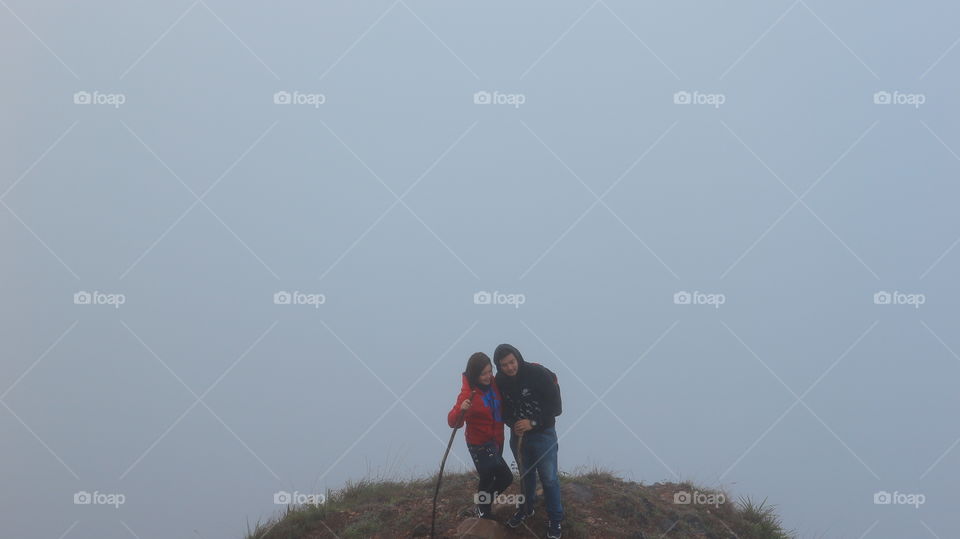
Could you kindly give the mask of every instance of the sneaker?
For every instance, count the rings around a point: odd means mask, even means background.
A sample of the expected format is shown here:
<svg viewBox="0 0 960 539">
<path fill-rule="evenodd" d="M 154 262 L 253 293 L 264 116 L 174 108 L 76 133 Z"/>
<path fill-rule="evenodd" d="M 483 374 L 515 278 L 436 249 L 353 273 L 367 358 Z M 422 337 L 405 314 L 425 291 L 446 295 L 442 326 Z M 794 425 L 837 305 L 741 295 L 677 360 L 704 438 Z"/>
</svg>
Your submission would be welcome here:
<svg viewBox="0 0 960 539">
<path fill-rule="evenodd" d="M 517 528 L 523 524 L 526 519 L 534 514 L 534 512 L 532 509 L 528 514 L 522 507 L 517 509 L 517 512 L 506 522 L 506 526 L 513 529 Z"/>
<path fill-rule="evenodd" d="M 560 521 L 554 521 L 550 520 L 548 527 L 548 530 L 546 535 L 547 539 L 560 539 L 562 534 L 561 523 Z"/>
<path fill-rule="evenodd" d="M 474 511 L 474 517 L 482 519 L 493 519 L 494 517 L 490 511 L 486 511 L 478 505 L 476 505 Z"/>
</svg>

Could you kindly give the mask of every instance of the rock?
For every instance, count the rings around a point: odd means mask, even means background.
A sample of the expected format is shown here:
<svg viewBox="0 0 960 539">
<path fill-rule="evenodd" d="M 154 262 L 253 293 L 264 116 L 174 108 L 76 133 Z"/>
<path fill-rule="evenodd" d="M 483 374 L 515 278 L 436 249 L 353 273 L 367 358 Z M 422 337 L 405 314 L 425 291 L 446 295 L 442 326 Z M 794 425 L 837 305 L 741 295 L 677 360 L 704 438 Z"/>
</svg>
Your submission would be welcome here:
<svg viewBox="0 0 960 539">
<path fill-rule="evenodd" d="M 430 535 L 430 527 L 425 524 L 421 523 L 414 528 L 412 533 L 412 537 L 426 537 Z"/>
<path fill-rule="evenodd" d="M 485 519 L 471 518 L 463 521 L 458 527 L 456 533 L 456 537 L 468 539 L 506 539 L 506 533 L 502 525 L 493 520 Z"/>
</svg>

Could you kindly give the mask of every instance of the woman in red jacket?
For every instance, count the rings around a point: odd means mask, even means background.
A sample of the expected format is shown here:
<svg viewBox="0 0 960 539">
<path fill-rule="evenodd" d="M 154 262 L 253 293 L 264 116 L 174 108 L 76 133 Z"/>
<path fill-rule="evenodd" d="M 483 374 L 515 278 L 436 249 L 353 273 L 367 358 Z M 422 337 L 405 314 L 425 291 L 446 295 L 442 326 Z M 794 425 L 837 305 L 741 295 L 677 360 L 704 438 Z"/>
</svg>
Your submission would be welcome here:
<svg viewBox="0 0 960 539">
<path fill-rule="evenodd" d="M 466 369 L 462 375 L 462 387 L 455 404 L 448 414 L 448 424 L 452 429 L 466 424 L 466 440 L 469 452 L 479 475 L 478 491 L 475 497 L 477 518 L 492 518 L 492 501 L 513 482 L 513 473 L 502 457 L 504 438 L 501 399 L 493 374 L 491 359 L 485 354 L 479 351 L 469 358 Z"/>
</svg>

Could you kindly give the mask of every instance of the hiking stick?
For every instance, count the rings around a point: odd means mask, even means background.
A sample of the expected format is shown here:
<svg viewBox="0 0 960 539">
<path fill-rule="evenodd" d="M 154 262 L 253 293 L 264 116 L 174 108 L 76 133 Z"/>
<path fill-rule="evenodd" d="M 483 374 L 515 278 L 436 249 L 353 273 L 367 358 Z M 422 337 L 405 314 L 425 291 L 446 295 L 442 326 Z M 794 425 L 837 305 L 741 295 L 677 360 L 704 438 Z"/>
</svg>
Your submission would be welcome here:
<svg viewBox="0 0 960 539">
<path fill-rule="evenodd" d="M 518 471 L 520 479 L 520 492 L 523 497 L 523 506 L 526 507 L 526 496 L 524 486 L 524 478 L 525 474 L 523 470 L 523 440 L 524 434 L 520 433 L 518 440 L 518 446 L 517 457 Z"/>
<path fill-rule="evenodd" d="M 430 535 L 431 539 L 435 538 L 435 525 L 437 502 L 443 473 L 444 467 L 454 439 L 457 432 L 460 427 L 458 426 L 453 429 L 444 454 L 441 463 L 434 495 L 431 522 L 431 531 Z M 457 424 L 459 424 L 465 416 L 466 410 L 461 410 L 458 416 Z M 471 392 L 470 400 L 472 401 L 474 394 L 475 393 Z"/>
</svg>

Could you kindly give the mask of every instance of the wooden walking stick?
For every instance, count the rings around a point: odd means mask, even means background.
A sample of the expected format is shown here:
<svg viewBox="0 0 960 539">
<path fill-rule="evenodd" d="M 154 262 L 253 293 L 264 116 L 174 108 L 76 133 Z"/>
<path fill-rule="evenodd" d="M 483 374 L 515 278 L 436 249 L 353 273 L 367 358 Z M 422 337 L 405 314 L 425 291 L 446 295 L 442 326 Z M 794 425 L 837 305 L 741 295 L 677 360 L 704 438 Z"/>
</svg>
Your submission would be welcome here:
<svg viewBox="0 0 960 539">
<path fill-rule="evenodd" d="M 446 461 L 456 434 L 459 428 L 459 424 L 463 421 L 466 411 L 467 410 L 461 410 L 458 416 L 458 426 L 453 429 L 444 454 L 441 463 L 434 495 L 431 522 L 431 530 L 430 535 L 431 539 L 435 538 L 435 526 L 437 503 L 443 473 Z M 467 399 L 472 402 L 474 392 L 471 392 L 471 396 Z"/>
<path fill-rule="evenodd" d="M 520 433 L 518 440 L 518 446 L 517 457 L 518 471 L 520 478 L 520 491 L 523 501 L 522 506 L 526 509 L 526 496 L 524 486 L 524 478 L 525 474 L 523 470 L 523 440 L 524 434 Z"/>
</svg>

